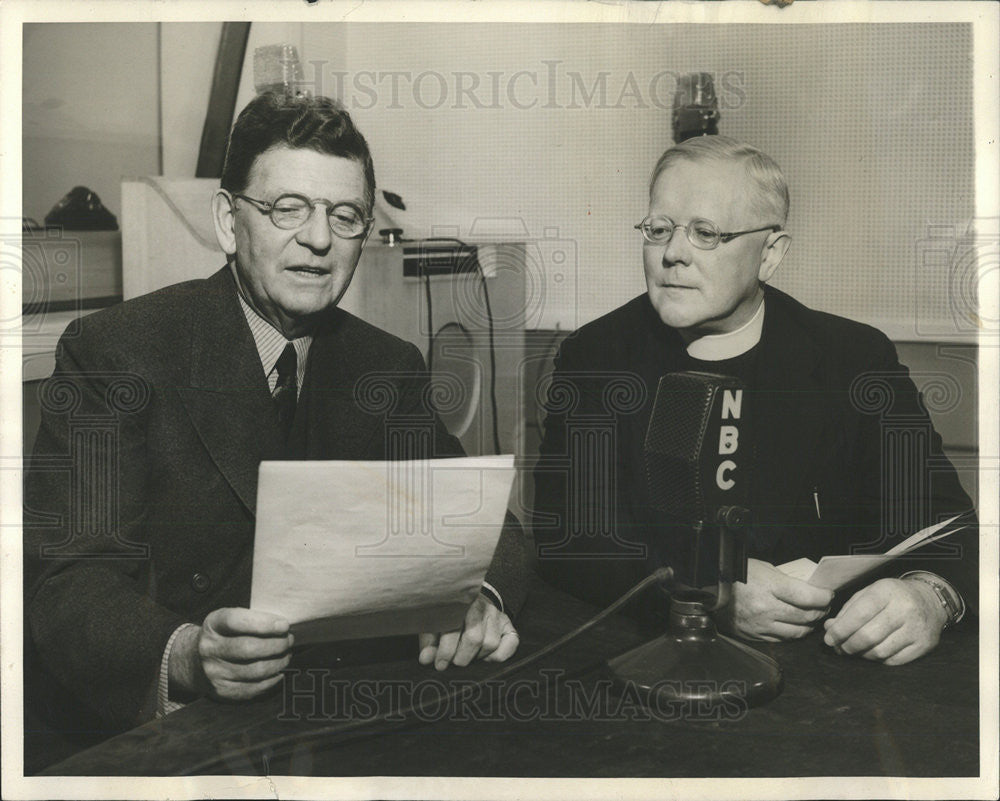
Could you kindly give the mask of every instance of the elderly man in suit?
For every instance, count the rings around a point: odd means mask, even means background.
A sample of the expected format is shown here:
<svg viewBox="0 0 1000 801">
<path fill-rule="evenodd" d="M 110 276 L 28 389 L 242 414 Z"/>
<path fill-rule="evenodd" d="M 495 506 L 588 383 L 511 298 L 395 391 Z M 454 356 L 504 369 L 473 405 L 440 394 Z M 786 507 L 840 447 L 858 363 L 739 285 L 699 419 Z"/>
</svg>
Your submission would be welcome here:
<svg viewBox="0 0 1000 801">
<path fill-rule="evenodd" d="M 87 317 L 60 341 L 55 372 L 45 389 L 43 418 L 26 487 L 26 645 L 41 696 L 53 712 L 75 711 L 74 726 L 109 732 L 126 729 L 200 695 L 233 700 L 253 698 L 279 682 L 293 643 L 288 621 L 249 607 L 257 469 L 262 459 L 375 459 L 456 456 L 463 452 L 426 403 L 428 377 L 418 349 L 338 309 L 371 227 L 376 182 L 368 146 L 347 113 L 326 98 L 298 99 L 266 94 L 254 99 L 240 115 L 231 134 L 221 185 L 213 200 L 214 227 L 229 264 L 208 279 L 179 284 Z M 459 631 L 419 636 L 419 660 L 440 669 L 476 659 L 505 660 L 518 647 L 510 617 L 524 599 L 523 552 L 511 526 L 507 526 L 481 593 Z M 412 453 L 392 453 L 386 436 L 392 414 L 434 430 Z M 376 371 L 395 408 L 366 404 L 359 382 Z M 46 469 L 57 460 L 85 452 L 66 472 Z M 88 437 L 87 421 L 109 423 L 98 438 Z"/>
<path fill-rule="evenodd" d="M 872 327 L 809 309 L 767 284 L 788 250 L 788 190 L 782 171 L 770 157 L 755 148 L 721 136 L 691 138 L 666 151 L 652 172 L 648 216 L 637 225 L 644 240 L 643 259 L 647 292 L 567 337 L 557 358 L 536 482 L 535 536 L 541 573 L 567 590 L 597 602 L 608 602 L 648 573 L 654 564 L 671 561 L 671 540 L 685 533 L 669 527 L 651 506 L 644 469 L 643 444 L 659 377 L 670 372 L 693 370 L 738 376 L 745 384 L 740 451 L 750 456 L 752 512 L 747 580 L 736 584 L 727 616 L 732 631 L 748 639 L 780 640 L 802 637 L 822 624 L 826 643 L 838 651 L 889 664 L 906 663 L 936 646 L 941 631 L 977 603 L 977 538 L 974 524 L 918 562 L 857 589 L 833 617 L 834 593 L 788 575 L 776 566 L 804 556 L 816 560 L 826 554 L 885 551 L 890 539 L 971 508 L 915 388 L 888 338 Z M 604 425 L 605 459 L 586 431 Z"/>
</svg>

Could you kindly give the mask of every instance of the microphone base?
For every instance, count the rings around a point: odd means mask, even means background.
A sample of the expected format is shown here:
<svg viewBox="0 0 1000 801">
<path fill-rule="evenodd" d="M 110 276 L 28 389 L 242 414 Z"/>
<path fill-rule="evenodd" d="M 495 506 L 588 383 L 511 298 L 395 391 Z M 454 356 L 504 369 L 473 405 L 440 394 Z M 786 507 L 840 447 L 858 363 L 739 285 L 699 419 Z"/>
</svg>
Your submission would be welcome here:
<svg viewBox="0 0 1000 801">
<path fill-rule="evenodd" d="M 709 709 L 724 707 L 729 712 L 722 717 L 731 717 L 733 712 L 765 704 L 780 694 L 783 684 L 782 672 L 776 661 L 739 641 L 720 634 L 707 614 L 678 613 L 676 609 L 671 613 L 671 626 L 667 633 L 609 661 L 607 665 L 614 683 L 618 690 L 636 693 L 643 704 L 654 709 L 688 709 L 695 716 L 706 713 Z"/>
</svg>

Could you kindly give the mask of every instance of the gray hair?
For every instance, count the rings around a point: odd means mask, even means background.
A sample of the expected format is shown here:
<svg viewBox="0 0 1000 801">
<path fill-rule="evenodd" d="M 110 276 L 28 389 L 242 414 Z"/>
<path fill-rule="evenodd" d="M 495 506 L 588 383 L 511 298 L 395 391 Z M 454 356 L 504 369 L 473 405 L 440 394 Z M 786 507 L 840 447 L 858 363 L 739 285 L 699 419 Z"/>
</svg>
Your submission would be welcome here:
<svg viewBox="0 0 1000 801">
<path fill-rule="evenodd" d="M 754 146 L 722 135 L 707 135 L 687 139 L 666 150 L 660 158 L 653 170 L 649 185 L 650 193 L 660 174 L 675 162 L 683 160 L 699 162 L 714 160 L 721 162 L 739 162 L 743 164 L 747 175 L 760 191 L 750 200 L 755 209 L 765 215 L 776 215 L 775 223 L 786 224 L 789 207 L 789 190 L 782 170 L 772 158 Z"/>
</svg>

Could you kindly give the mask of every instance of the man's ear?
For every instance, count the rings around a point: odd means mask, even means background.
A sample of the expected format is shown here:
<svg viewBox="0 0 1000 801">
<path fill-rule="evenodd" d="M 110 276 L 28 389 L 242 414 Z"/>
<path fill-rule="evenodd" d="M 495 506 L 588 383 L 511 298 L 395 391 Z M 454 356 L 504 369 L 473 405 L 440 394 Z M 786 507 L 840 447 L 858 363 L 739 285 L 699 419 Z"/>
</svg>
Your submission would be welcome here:
<svg viewBox="0 0 1000 801">
<path fill-rule="evenodd" d="M 761 283 L 765 283 L 773 276 L 784 257 L 791 243 L 791 236 L 784 230 L 770 233 L 764 243 L 761 255 L 761 262 L 758 274 L 758 278 Z"/>
<path fill-rule="evenodd" d="M 228 191 L 220 188 L 215 192 L 212 202 L 212 216 L 218 243 L 222 249 L 227 255 L 232 256 L 236 251 L 235 220 L 232 197 Z"/>
</svg>

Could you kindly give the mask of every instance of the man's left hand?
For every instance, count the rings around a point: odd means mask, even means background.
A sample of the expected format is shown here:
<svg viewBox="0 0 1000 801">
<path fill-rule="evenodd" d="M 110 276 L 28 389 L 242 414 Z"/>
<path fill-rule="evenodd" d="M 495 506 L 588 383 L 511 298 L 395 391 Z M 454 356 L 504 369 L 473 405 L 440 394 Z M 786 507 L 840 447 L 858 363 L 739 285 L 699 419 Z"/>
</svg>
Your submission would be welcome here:
<svg viewBox="0 0 1000 801">
<path fill-rule="evenodd" d="M 420 634 L 418 640 L 420 650 L 419 662 L 425 665 L 434 664 L 437 670 L 444 670 L 450 663 L 464 667 L 477 658 L 493 662 L 503 662 L 514 654 L 519 644 L 519 637 L 508 616 L 491 603 L 484 595 L 480 594 L 469 608 L 462 629 L 440 634 Z"/>
<path fill-rule="evenodd" d="M 948 619 L 932 588 L 921 582 L 896 579 L 882 579 L 855 593 L 842 608 L 837 616 L 826 621 L 824 641 L 839 653 L 854 655 L 889 665 L 901 665 L 921 656 L 934 648 Z"/>
</svg>

